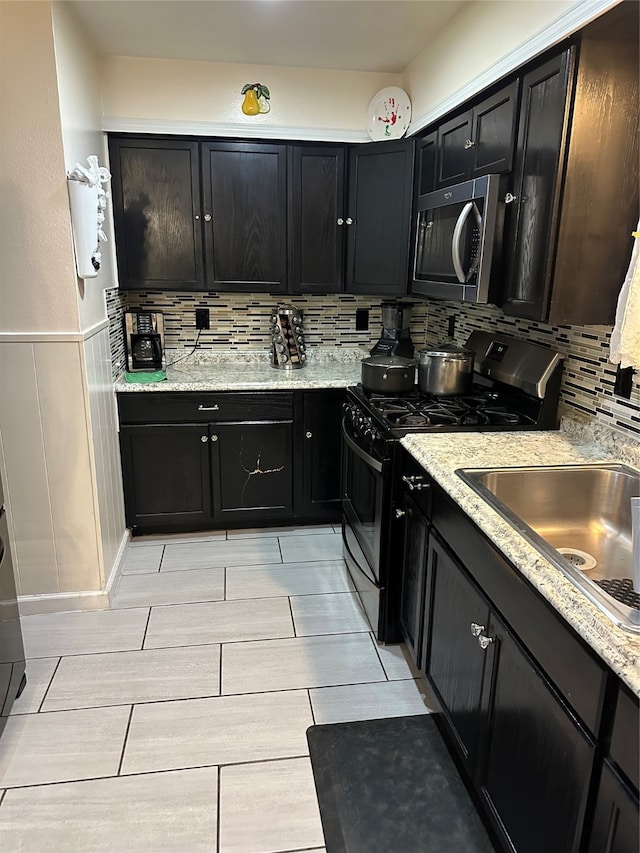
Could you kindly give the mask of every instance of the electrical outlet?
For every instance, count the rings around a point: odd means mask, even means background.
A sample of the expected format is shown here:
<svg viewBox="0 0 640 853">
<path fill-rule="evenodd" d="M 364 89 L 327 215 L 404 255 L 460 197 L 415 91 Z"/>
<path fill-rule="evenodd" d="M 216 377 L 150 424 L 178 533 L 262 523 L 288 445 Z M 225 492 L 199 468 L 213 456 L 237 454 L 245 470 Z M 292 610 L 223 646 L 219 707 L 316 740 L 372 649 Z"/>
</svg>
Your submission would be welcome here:
<svg viewBox="0 0 640 853">
<path fill-rule="evenodd" d="M 368 330 L 369 326 L 369 314 L 368 309 L 361 308 L 356 309 L 355 325 L 356 331 L 364 331 Z"/>
<path fill-rule="evenodd" d="M 200 330 L 208 330 L 210 327 L 210 314 L 208 308 L 197 308 L 195 311 L 195 318 L 196 328 Z"/>
</svg>

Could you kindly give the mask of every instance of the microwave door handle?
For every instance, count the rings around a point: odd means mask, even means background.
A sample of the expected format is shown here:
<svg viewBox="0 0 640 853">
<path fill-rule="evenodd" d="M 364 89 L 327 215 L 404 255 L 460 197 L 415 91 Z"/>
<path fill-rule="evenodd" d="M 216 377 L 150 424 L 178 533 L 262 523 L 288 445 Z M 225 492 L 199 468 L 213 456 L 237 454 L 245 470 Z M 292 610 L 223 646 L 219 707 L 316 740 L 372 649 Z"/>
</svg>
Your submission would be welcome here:
<svg viewBox="0 0 640 853">
<path fill-rule="evenodd" d="M 462 232 L 468 218 L 474 206 L 473 202 L 469 201 L 462 210 L 455 225 L 452 240 L 452 258 L 455 272 L 458 279 L 461 284 L 465 284 L 467 280 L 467 276 L 463 268 L 460 253 L 460 245 L 462 236 Z"/>
</svg>

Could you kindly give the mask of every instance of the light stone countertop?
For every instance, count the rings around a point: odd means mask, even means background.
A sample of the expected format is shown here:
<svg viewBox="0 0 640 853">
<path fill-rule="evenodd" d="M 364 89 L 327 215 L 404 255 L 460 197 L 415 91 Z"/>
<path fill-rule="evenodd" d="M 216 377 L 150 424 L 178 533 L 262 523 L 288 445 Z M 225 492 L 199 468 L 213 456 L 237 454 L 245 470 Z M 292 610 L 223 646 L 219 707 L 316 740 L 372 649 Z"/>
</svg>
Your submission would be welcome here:
<svg viewBox="0 0 640 853">
<path fill-rule="evenodd" d="M 127 383 L 123 373 L 114 384 L 115 392 L 163 392 L 244 391 L 251 390 L 286 391 L 303 389 L 343 388 L 361 381 L 361 359 L 369 355 L 367 350 L 333 348 L 317 348 L 321 351 L 309 352 L 309 359 L 301 369 L 280 369 L 272 367 L 269 353 L 263 351 L 227 353 L 221 358 L 211 354 L 195 354 L 167 368 L 167 380 L 153 383 Z"/>
<path fill-rule="evenodd" d="M 599 461 L 620 462 L 640 467 L 640 444 L 617 442 L 622 451 L 617 453 L 593 440 L 593 431 L 563 419 L 562 431 L 477 433 L 450 433 L 410 434 L 401 440 L 402 444 L 477 525 L 507 558 L 550 603 L 636 694 L 640 696 L 640 635 L 617 627 L 578 590 L 570 581 L 454 472 L 459 468 L 505 467 L 594 463 Z"/>
</svg>

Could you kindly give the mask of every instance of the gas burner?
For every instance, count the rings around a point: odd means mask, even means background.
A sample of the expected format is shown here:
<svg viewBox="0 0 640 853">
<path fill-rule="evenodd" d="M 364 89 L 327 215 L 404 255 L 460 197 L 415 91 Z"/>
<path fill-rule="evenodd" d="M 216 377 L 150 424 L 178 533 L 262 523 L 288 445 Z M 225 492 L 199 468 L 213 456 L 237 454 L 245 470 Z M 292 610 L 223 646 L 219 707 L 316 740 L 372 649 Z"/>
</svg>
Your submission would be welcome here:
<svg viewBox="0 0 640 853">
<path fill-rule="evenodd" d="M 398 426 L 426 426 L 430 424 L 430 420 L 426 415 L 419 413 L 409 413 L 399 417 L 395 422 Z"/>
</svg>

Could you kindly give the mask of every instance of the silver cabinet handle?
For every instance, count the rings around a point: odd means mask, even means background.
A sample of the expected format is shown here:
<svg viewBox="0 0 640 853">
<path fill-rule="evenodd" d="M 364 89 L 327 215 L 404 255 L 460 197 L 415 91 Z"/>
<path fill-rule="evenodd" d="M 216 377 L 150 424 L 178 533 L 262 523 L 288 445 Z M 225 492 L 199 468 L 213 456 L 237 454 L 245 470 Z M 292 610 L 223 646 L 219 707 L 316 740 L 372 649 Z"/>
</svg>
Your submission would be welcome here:
<svg viewBox="0 0 640 853">
<path fill-rule="evenodd" d="M 212 216 L 210 213 L 206 213 L 204 216 L 204 220 L 205 222 L 209 222 L 212 220 Z"/>
<path fill-rule="evenodd" d="M 208 437 L 204 435 L 202 436 L 201 437 L 201 442 L 206 443 L 208 441 Z"/>
<path fill-rule="evenodd" d="M 212 435 L 211 437 L 211 441 L 213 442 L 217 442 L 219 437 L 217 436 L 219 435 Z"/>
<path fill-rule="evenodd" d="M 351 217 L 347 217 L 346 220 L 346 224 L 349 225 L 353 224 L 353 220 L 354 221 Z"/>
<path fill-rule="evenodd" d="M 504 202 L 505 204 L 509 204 L 517 200 L 517 196 L 513 195 L 513 194 L 509 192 L 505 195 Z"/>
<path fill-rule="evenodd" d="M 403 475 L 402 480 L 408 487 L 410 491 L 415 490 L 424 490 L 429 488 L 429 485 L 426 483 L 420 482 L 420 478 L 416 476 L 407 476 Z"/>
<path fill-rule="evenodd" d="M 208 407 L 201 404 L 198 407 L 198 411 L 218 411 L 219 409 L 219 405 L 217 404 Z"/>
<path fill-rule="evenodd" d="M 397 508 L 399 509 L 395 509 L 395 516 L 398 520 L 399 519 L 405 516 L 406 512 L 404 510 Z"/>
<path fill-rule="evenodd" d="M 313 434 L 311 431 L 307 431 L 305 434 L 305 437 L 308 439 L 312 438 Z"/>
<path fill-rule="evenodd" d="M 485 629 L 485 626 L 479 625 L 478 623 L 472 622 L 470 626 L 471 634 L 476 637 L 480 636 Z"/>
<path fill-rule="evenodd" d="M 464 144 L 465 151 L 466 150 L 467 150 L 473 147 L 474 147 L 475 143 L 472 139 L 467 139 Z"/>
<path fill-rule="evenodd" d="M 486 650 L 491 643 L 495 642 L 493 638 L 482 635 L 478 637 L 478 642 L 482 650 Z"/>
<path fill-rule="evenodd" d="M 340 218 L 337 219 L 337 224 L 338 226 L 342 226 L 344 223 L 344 219 L 340 217 Z"/>
</svg>

